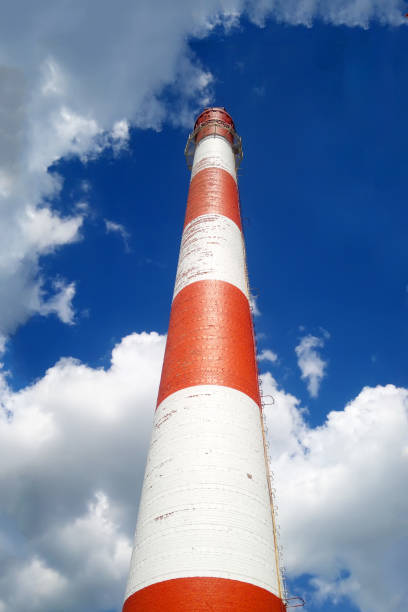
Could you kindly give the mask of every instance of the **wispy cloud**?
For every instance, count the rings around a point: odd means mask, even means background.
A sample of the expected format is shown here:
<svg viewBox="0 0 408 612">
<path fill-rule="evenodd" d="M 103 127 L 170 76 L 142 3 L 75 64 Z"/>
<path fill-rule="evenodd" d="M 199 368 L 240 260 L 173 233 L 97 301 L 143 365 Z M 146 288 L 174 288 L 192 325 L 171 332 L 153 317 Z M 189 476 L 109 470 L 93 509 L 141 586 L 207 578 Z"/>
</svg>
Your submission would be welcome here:
<svg viewBox="0 0 408 612">
<path fill-rule="evenodd" d="M 122 237 L 125 247 L 126 252 L 130 252 L 129 243 L 130 234 L 123 225 L 112 221 L 107 219 L 104 219 L 106 231 L 108 233 L 117 233 Z"/>
<path fill-rule="evenodd" d="M 130 137 L 129 124 L 124 118 L 114 124 L 111 134 L 112 140 L 112 147 L 115 152 L 118 152 L 128 146 L 129 138 Z"/>
<path fill-rule="evenodd" d="M 301 378 L 307 381 L 307 388 L 311 397 L 317 398 L 321 383 L 326 373 L 327 362 L 324 361 L 318 353 L 318 349 L 324 346 L 324 339 L 309 334 L 303 337 L 295 349 L 296 354 L 298 358 L 298 365 L 301 371 Z M 327 332 L 324 335 L 325 338 L 329 337 Z"/>
<path fill-rule="evenodd" d="M 278 360 L 278 355 L 272 351 L 268 349 L 264 349 L 261 353 L 257 355 L 257 359 L 259 362 L 264 361 L 268 361 L 274 363 Z"/>
<path fill-rule="evenodd" d="M 45 316 L 52 313 L 56 314 L 62 322 L 72 325 L 75 321 L 75 312 L 72 303 L 76 290 L 75 282 L 67 283 L 60 279 L 53 281 L 54 295 L 46 301 L 44 301 L 39 305 L 38 310 L 40 314 Z"/>
<path fill-rule="evenodd" d="M 261 313 L 257 304 L 257 296 L 251 295 L 250 296 L 250 308 L 253 316 L 259 316 L 262 314 Z"/>
</svg>

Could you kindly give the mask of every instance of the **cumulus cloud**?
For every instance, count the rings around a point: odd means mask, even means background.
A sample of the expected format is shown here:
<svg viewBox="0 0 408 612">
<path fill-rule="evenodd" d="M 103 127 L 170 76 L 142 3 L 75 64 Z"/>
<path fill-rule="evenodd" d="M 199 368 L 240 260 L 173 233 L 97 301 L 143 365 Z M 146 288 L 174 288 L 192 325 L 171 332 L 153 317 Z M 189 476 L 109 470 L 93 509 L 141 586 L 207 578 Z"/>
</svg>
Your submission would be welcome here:
<svg viewBox="0 0 408 612">
<path fill-rule="evenodd" d="M 110 369 L 93 369 L 73 359 L 62 359 L 34 384 L 16 393 L 9 389 L 3 376 L 0 391 L 0 602 L 6 612 L 75 612 L 86 609 L 106 609 L 119 607 L 124 591 L 124 583 L 129 564 L 131 541 L 136 519 L 137 504 L 155 404 L 165 339 L 154 332 L 127 336 L 113 349 Z"/>
<path fill-rule="evenodd" d="M 268 361 L 274 363 L 278 360 L 278 355 L 272 351 L 268 349 L 265 349 L 261 351 L 261 353 L 257 355 L 257 360 L 261 362 L 262 361 Z"/>
<path fill-rule="evenodd" d="M 113 149 L 119 151 L 127 147 L 130 135 L 129 124 L 126 119 L 123 119 L 114 123 L 112 131 Z"/>
<path fill-rule="evenodd" d="M 301 371 L 301 378 L 307 381 L 307 387 L 311 397 L 317 398 L 321 382 L 325 375 L 327 364 L 320 356 L 316 350 L 324 346 L 324 339 L 311 335 L 307 335 L 301 339 L 300 343 L 296 346 L 295 351 L 298 358 L 298 365 Z"/>
<path fill-rule="evenodd" d="M 74 9 L 63 4 L 47 1 L 38 6 L 23 0 L 4 7 L 0 24 L 0 203 L 2 218 L 0 229 L 0 335 L 7 337 L 33 314 L 56 314 L 65 322 L 72 322 L 74 315 L 69 297 L 75 288 L 71 281 L 60 287 L 58 279 L 46 279 L 41 263 L 43 257 L 80 238 L 80 232 L 87 210 L 75 205 L 69 215 L 62 216 L 58 210 L 58 200 L 63 180 L 56 172 L 48 171 L 52 164 L 65 157 L 77 156 L 84 162 L 97 156 L 108 147 L 116 154 L 128 146 L 130 127 L 159 129 L 166 118 L 183 125 L 189 123 L 196 110 L 209 99 L 212 78 L 187 47 L 189 36 L 203 36 L 227 15 L 229 2 L 181 3 L 176 7 L 162 0 L 153 11 L 148 1 L 136 3 L 124 0 L 119 5 L 93 0 L 86 0 Z M 165 87 L 172 87 L 172 104 L 170 109 L 160 97 Z M 51 285 L 55 287 L 54 295 L 45 289 Z"/>
<path fill-rule="evenodd" d="M 62 359 L 33 385 L 13 393 L 3 377 L 0 382 L 0 611 L 5 612 L 78 612 L 84 609 L 120 609 L 129 564 L 132 539 L 165 342 L 165 338 L 155 333 L 132 334 L 124 338 L 114 349 L 108 370 L 91 368 L 71 358 Z M 299 399 L 279 388 L 270 373 L 263 376 L 263 391 L 274 397 L 274 405 L 264 407 L 271 463 L 275 475 L 284 557 L 289 578 L 308 573 L 316 599 L 338 601 L 347 596 L 364 612 L 379 612 L 389 608 L 402 609 L 406 600 L 407 526 L 408 501 L 404 487 L 408 469 L 408 390 L 391 385 L 366 388 L 341 411 L 331 412 L 323 426 L 313 429 L 306 423 Z"/>
<path fill-rule="evenodd" d="M 72 303 L 72 301 L 75 295 L 75 283 L 73 282 L 68 284 L 60 279 L 58 279 L 53 282 L 53 286 L 55 293 L 46 301 L 39 304 L 38 308 L 38 312 L 43 315 L 47 315 L 51 313 L 56 313 L 62 322 L 69 324 L 74 324 L 74 309 Z"/>
<path fill-rule="evenodd" d="M 67 308 L 62 308 L 63 302 L 67 303 L 67 289 L 54 280 L 55 294 L 50 296 L 45 290 L 45 280 L 41 274 L 40 259 L 60 247 L 78 240 L 83 218 L 77 214 L 63 217 L 46 202 L 44 198 L 53 198 L 61 189 L 61 179 L 55 174 L 46 173 L 46 167 L 38 171 L 35 167 L 35 158 L 28 153 L 27 148 L 29 125 L 25 105 L 29 95 L 23 72 L 19 68 L 2 66 L 0 70 L 0 203 L 2 221 L 0 225 L 0 335 L 7 337 L 22 323 L 34 314 L 56 313 L 62 319 L 67 317 Z"/>
<path fill-rule="evenodd" d="M 0 600 L 2 612 L 75 612 L 85 609 L 120 609 L 128 567 L 137 506 L 160 372 L 165 338 L 154 333 L 128 335 L 114 348 L 110 369 L 94 369 L 72 359 L 62 359 L 33 385 L 14 393 L 2 378 L 0 389 L 0 500 Z M 285 564 L 290 577 L 308 573 L 317 599 L 339 601 L 346 596 L 365 612 L 381 612 L 389 606 L 401 610 L 407 597 L 405 580 L 408 500 L 403 486 L 408 472 L 408 390 L 391 385 L 366 388 L 340 412 L 330 412 L 323 427 L 309 428 L 298 399 L 281 389 L 269 373 L 263 377 L 263 390 L 274 397 L 274 405 L 264 408 L 272 468 L 275 474 Z"/>
<path fill-rule="evenodd" d="M 408 594 L 406 579 L 408 528 L 407 522 L 408 500 L 403 484 L 408 476 L 407 446 L 408 432 L 408 390 L 391 385 L 366 388 L 341 411 L 330 412 L 323 426 L 311 429 L 305 422 L 298 399 L 280 389 L 270 374 L 263 375 L 263 388 L 275 397 L 275 404 L 265 410 L 269 434 L 269 449 L 279 501 L 279 514 L 285 561 L 289 578 L 305 573 L 315 576 L 311 582 L 319 599 L 338 602 L 347 597 L 364 612 L 379 612 L 390 609 L 404 610 Z"/>
</svg>

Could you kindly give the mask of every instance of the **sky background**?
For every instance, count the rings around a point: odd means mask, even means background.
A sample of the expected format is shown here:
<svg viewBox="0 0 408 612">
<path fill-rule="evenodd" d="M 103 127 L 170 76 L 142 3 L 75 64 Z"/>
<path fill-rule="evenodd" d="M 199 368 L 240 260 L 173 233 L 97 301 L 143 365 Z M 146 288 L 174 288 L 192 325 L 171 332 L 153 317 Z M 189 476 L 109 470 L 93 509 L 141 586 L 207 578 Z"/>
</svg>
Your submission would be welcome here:
<svg viewBox="0 0 408 612">
<path fill-rule="evenodd" d="M 406 1 L 365 2 L 361 0 L 222 2 L 115 2 L 85 1 L 74 7 L 64 2 L 16 2 L 6 8 L 0 27 L 0 471 L 0 612 L 120 612 L 167 329 L 189 181 L 183 150 L 197 113 L 208 104 L 226 106 L 243 140 L 244 158 L 238 174 L 263 393 L 274 397 L 274 405 L 265 408 L 285 567 L 291 594 L 305 596 L 307 612 L 405 610 L 407 598 L 408 502 L 405 484 L 408 470 L 408 257 L 406 193 L 406 160 L 408 91 Z"/>
</svg>

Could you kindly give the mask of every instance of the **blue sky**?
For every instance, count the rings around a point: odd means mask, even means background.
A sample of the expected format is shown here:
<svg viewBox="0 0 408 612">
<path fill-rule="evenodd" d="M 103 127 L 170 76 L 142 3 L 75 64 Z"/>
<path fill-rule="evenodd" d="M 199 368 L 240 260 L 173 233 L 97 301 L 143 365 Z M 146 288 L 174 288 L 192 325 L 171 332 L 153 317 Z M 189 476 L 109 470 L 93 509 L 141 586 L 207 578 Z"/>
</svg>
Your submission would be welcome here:
<svg viewBox="0 0 408 612">
<path fill-rule="evenodd" d="M 0 402 L 4 502 L 0 508 L 0 612 L 19 612 L 30 598 L 30 612 L 120 611 L 138 498 L 172 294 L 189 179 L 182 151 L 197 112 L 208 103 L 227 107 L 243 140 L 244 154 L 239 179 L 251 287 L 256 299 L 255 323 L 261 359 L 264 392 L 276 398 L 267 415 L 271 460 L 275 472 L 284 555 L 291 592 L 307 597 L 307 611 L 377 612 L 390 604 L 400 610 L 407 596 L 405 581 L 408 500 L 402 482 L 407 473 L 408 391 L 407 368 L 408 263 L 406 193 L 407 32 L 402 19 L 406 2 L 386 1 L 380 9 L 357 2 L 328 1 L 326 9 L 292 0 L 284 9 L 281 3 L 203 3 L 188 11 L 181 1 L 169 16 L 163 6 L 157 16 L 147 3 L 137 9 L 123 2 L 129 25 L 105 4 L 99 14 L 92 2 L 68 18 L 62 4 L 19 23 L 10 7 L 9 30 L 0 48 L 5 68 L 0 71 L 0 83 L 4 89 L 4 152 L 0 151 L 0 195 L 4 200 L 0 255 L 0 345 L 3 338 Z M 74 585 L 67 600 L 67 583 Z M 82 547 L 71 547 L 77 537 Z"/>
</svg>

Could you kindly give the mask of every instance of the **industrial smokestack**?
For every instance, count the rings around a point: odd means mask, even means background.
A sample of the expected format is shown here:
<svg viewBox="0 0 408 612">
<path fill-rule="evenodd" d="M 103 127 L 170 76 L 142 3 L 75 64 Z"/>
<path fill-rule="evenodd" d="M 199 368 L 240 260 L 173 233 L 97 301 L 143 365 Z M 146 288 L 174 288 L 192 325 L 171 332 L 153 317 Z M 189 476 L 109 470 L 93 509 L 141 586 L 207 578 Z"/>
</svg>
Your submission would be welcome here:
<svg viewBox="0 0 408 612">
<path fill-rule="evenodd" d="M 232 118 L 223 108 L 209 108 L 199 115 L 186 147 L 187 160 L 192 160 L 191 180 L 161 380 L 140 505 L 133 552 L 123 612 L 209 612 L 282 612 L 286 610 L 279 566 L 274 515 L 265 444 L 254 340 L 236 174 L 243 151 Z"/>
</svg>

